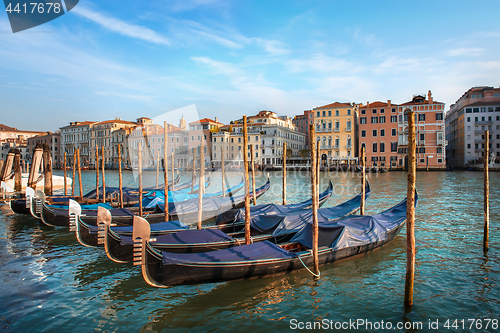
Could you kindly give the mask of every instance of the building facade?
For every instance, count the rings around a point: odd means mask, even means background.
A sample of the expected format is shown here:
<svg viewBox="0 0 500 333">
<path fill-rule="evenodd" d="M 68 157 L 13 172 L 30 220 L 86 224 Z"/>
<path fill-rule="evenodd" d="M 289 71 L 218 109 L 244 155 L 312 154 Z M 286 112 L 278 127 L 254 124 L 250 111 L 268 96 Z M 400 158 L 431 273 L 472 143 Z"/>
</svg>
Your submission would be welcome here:
<svg viewBox="0 0 500 333">
<path fill-rule="evenodd" d="M 189 123 L 189 142 L 188 146 L 189 152 L 189 166 L 193 166 L 193 159 L 196 149 L 201 145 L 204 150 L 204 162 L 205 166 L 211 166 L 212 158 L 212 133 L 218 132 L 220 127 L 224 125 L 216 120 L 205 118 L 200 120 Z M 197 164 L 199 159 L 198 150 L 196 150 L 196 156 Z"/>
<path fill-rule="evenodd" d="M 113 138 L 112 134 L 117 130 L 128 127 L 135 127 L 137 124 L 133 122 L 123 120 L 116 118 L 117 119 L 94 123 L 90 127 L 89 134 L 89 161 L 90 165 L 95 166 L 96 164 L 96 148 L 99 148 L 99 158 L 102 158 L 105 164 L 109 166 L 113 163 L 113 149 L 112 151 L 113 144 L 112 142 Z M 102 156 L 102 148 L 104 148 L 104 156 Z"/>
<path fill-rule="evenodd" d="M 28 149 L 30 153 L 30 160 L 34 152 L 37 144 L 40 143 L 44 144 L 45 143 L 49 145 L 51 154 L 51 159 L 53 168 L 60 168 L 63 161 L 61 157 L 61 132 L 52 133 L 54 132 L 45 132 L 45 134 L 39 135 L 34 137 L 28 138 L 27 143 Z"/>
<path fill-rule="evenodd" d="M 66 126 L 60 128 L 61 136 L 61 152 L 63 160 L 64 158 L 63 153 L 66 152 L 67 157 L 66 161 L 68 165 L 72 165 L 73 161 L 73 156 L 76 150 L 76 149 L 80 149 L 80 161 L 82 166 L 88 167 L 89 163 L 89 137 L 90 129 L 91 125 L 95 123 L 91 121 L 85 121 L 83 122 L 71 122 L 70 125 Z"/>
<path fill-rule="evenodd" d="M 445 132 L 444 111 L 445 103 L 434 101 L 430 90 L 427 95 L 427 99 L 421 95 L 415 95 L 411 101 L 398 105 L 398 166 L 407 168 L 408 152 L 408 130 L 407 113 L 409 110 L 414 111 L 415 115 L 416 136 L 417 154 L 416 158 L 417 168 L 422 169 L 428 168 L 435 169 L 446 169 L 446 147 Z"/>
<path fill-rule="evenodd" d="M 337 102 L 312 109 L 314 113 L 315 133 L 315 140 L 320 146 L 320 156 L 322 165 L 345 164 L 357 161 L 356 155 L 357 149 L 357 128 L 358 106 L 350 103 L 342 103 Z"/>
<path fill-rule="evenodd" d="M 447 155 L 448 164 L 450 167 L 463 168 L 477 164 L 482 164 L 485 152 L 485 130 L 489 130 L 490 147 L 490 152 L 489 161 L 494 160 L 493 157 L 500 162 L 500 87 L 496 88 L 492 87 L 473 87 L 466 91 L 455 103 L 451 105 L 446 117 L 446 138 L 448 142 Z"/>
<path fill-rule="evenodd" d="M 379 101 L 360 106 L 359 111 L 359 124 L 358 131 L 359 139 L 358 156 L 361 156 L 361 149 L 365 146 L 365 159 L 367 167 L 386 168 L 392 169 L 397 167 L 398 159 L 398 105 L 392 104 L 390 100 L 386 102 Z"/>
<path fill-rule="evenodd" d="M 302 115 L 298 115 L 293 118 L 293 123 L 296 127 L 296 130 L 306 135 L 305 142 L 305 148 L 306 150 L 309 146 L 309 134 L 310 132 L 309 125 L 314 123 L 314 112 L 311 110 L 305 110 L 303 114 Z"/>
</svg>

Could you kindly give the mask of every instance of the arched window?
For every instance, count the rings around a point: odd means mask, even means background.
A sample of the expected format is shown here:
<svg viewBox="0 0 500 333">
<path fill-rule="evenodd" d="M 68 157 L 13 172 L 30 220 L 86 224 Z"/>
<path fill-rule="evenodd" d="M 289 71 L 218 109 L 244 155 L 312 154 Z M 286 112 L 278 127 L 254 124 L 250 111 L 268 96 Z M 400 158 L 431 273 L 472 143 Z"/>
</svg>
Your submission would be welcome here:
<svg viewBox="0 0 500 333">
<path fill-rule="evenodd" d="M 351 146 L 351 137 L 349 134 L 347 141 L 347 145 L 350 146 Z"/>
<path fill-rule="evenodd" d="M 332 127 L 332 123 L 330 120 L 328 123 L 328 127 L 331 131 Z"/>
<path fill-rule="evenodd" d="M 339 130 L 338 129 L 340 128 L 340 124 L 338 120 L 336 120 L 335 123 L 335 129 Z"/>
<path fill-rule="evenodd" d="M 339 147 L 339 142 L 340 140 L 338 136 L 335 138 L 335 144 L 337 150 Z"/>
<path fill-rule="evenodd" d="M 328 137 L 328 146 L 331 146 L 332 144 L 332 138 L 330 137 Z"/>
</svg>

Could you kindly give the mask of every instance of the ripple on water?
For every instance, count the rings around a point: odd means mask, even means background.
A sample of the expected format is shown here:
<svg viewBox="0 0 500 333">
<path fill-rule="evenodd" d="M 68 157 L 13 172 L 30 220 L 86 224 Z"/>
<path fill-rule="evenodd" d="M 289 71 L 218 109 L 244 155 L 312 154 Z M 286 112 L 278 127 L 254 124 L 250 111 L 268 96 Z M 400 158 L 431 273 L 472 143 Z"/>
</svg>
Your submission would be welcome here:
<svg viewBox="0 0 500 333">
<path fill-rule="evenodd" d="M 0 206 L 0 291 L 4 301 L 0 303 L 0 331 L 64 331 L 86 332 L 91 330 L 112 332 L 129 331 L 225 331 L 286 330 L 292 317 L 302 321 L 330 320 L 345 321 L 361 318 L 373 321 L 420 321 L 471 318 L 497 318 L 500 312 L 498 280 L 500 246 L 499 228 L 494 221 L 500 221 L 499 200 L 500 173 L 491 173 L 491 207 L 490 252 L 485 256 L 482 251 L 482 174 L 470 172 L 419 172 L 416 179 L 419 198 L 416 220 L 416 235 L 417 245 L 415 287 L 415 304 L 411 312 L 405 315 L 402 305 L 406 265 L 406 244 L 404 231 L 390 244 L 368 254 L 326 265 L 321 267 L 322 278 L 315 282 L 307 272 L 256 280 L 156 289 L 145 284 L 137 267 L 113 263 L 107 259 L 101 249 L 81 247 L 66 230 L 43 227 L 31 217 L 11 214 L 6 206 Z M 373 193 L 366 206 L 367 213 L 375 213 L 394 205 L 406 196 L 406 174 L 402 172 L 368 175 Z M 321 190 L 332 180 L 336 190 L 324 207 L 333 206 L 353 196 L 359 189 L 359 176 L 349 174 L 326 174 L 321 172 Z M 289 172 L 287 192 L 288 202 L 303 201 L 310 192 L 310 174 Z M 260 199 L 258 203 L 279 202 L 282 195 L 280 173 L 271 173 L 272 189 Z M 83 172 L 85 191 L 94 185 L 94 172 Z M 214 191 L 220 187 L 219 175 L 213 174 L 211 187 Z M 155 172 L 146 173 L 145 184 L 153 185 Z M 117 184 L 116 173 L 108 171 L 110 186 Z M 235 184 L 241 179 L 238 174 L 228 174 Z M 257 184 L 264 183 L 266 175 L 258 173 Z M 130 182 L 130 174 L 124 179 Z"/>
</svg>

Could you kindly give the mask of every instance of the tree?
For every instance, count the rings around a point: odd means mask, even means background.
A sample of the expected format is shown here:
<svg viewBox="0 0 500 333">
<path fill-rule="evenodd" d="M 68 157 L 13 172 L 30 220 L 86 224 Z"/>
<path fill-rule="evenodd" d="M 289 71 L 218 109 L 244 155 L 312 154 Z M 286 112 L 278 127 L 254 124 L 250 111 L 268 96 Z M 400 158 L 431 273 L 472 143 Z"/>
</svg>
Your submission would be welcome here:
<svg viewBox="0 0 500 333">
<path fill-rule="evenodd" d="M 292 150 L 291 148 L 287 148 L 286 153 L 287 160 L 288 159 L 292 157 Z"/>
<path fill-rule="evenodd" d="M 306 159 L 309 155 L 310 157 L 310 150 L 306 149 L 304 149 L 300 151 L 300 153 L 303 159 Z"/>
</svg>

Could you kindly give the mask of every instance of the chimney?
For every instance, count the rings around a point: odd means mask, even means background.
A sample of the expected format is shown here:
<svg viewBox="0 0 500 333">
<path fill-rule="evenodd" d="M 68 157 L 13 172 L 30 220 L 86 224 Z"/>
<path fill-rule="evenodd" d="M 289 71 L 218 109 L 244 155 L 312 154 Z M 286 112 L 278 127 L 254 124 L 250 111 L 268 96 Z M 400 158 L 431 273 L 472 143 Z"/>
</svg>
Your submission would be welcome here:
<svg viewBox="0 0 500 333">
<path fill-rule="evenodd" d="M 366 105 L 368 108 L 369 102 L 368 100 Z"/>
<path fill-rule="evenodd" d="M 218 123 L 218 119 L 219 118 L 215 117 L 215 122 Z"/>
<path fill-rule="evenodd" d="M 391 100 L 387 100 L 387 103 L 390 108 L 391 105 Z"/>
<path fill-rule="evenodd" d="M 431 95 L 431 90 L 429 90 L 428 93 L 428 102 L 431 103 L 433 102 L 432 93 Z"/>
</svg>

